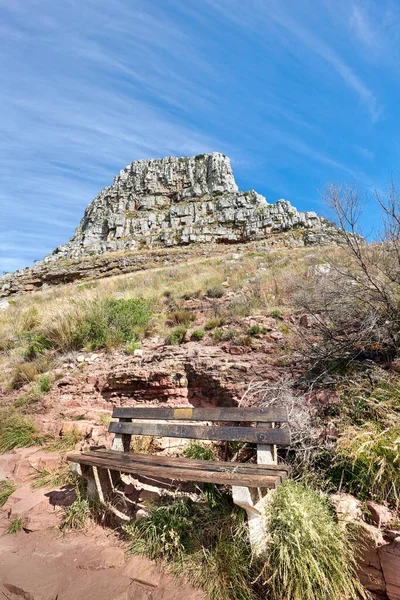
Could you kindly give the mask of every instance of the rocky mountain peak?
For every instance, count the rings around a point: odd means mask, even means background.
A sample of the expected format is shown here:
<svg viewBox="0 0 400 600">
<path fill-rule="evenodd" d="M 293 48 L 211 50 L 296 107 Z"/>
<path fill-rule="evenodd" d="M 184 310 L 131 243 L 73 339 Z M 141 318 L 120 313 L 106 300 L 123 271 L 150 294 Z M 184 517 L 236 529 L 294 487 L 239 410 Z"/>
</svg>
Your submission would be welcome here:
<svg viewBox="0 0 400 600">
<path fill-rule="evenodd" d="M 46 258 L 46 262 L 56 260 L 60 257 L 76 258 L 91 253 L 97 254 L 124 249 L 135 250 L 160 246 L 168 247 L 199 242 L 243 242 L 267 237 L 271 232 L 283 231 L 294 228 L 319 231 L 327 228 L 327 223 L 313 212 L 299 213 L 288 201 L 280 200 L 275 204 L 268 204 L 265 198 L 254 191 L 242 192 L 238 190 L 228 157 L 217 152 L 189 157 L 169 157 L 158 159 L 138 160 L 130 164 L 115 177 L 112 185 L 103 189 L 87 208 L 80 224 L 70 242 L 58 248 Z"/>
<path fill-rule="evenodd" d="M 181 201 L 190 197 L 197 197 L 207 194 L 237 192 L 238 188 L 235 182 L 229 158 L 217 152 L 189 157 L 169 157 L 158 159 L 138 160 L 128 165 L 114 179 L 114 186 L 120 187 L 123 193 L 128 189 L 132 196 L 133 208 L 139 208 L 143 203 L 138 202 L 138 198 L 148 198 L 151 205 L 151 199 L 155 198 L 155 206 Z"/>
</svg>

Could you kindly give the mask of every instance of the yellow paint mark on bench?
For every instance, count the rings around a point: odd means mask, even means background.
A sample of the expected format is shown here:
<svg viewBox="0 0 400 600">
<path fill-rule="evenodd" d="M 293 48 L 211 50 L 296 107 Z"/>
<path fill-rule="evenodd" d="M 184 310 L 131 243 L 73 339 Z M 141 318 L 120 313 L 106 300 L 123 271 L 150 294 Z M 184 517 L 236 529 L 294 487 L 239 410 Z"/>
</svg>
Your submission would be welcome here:
<svg viewBox="0 0 400 600">
<path fill-rule="evenodd" d="M 191 418 L 193 413 L 193 409 L 191 408 L 175 408 L 174 411 L 174 417 L 177 418 L 185 419 L 189 419 Z"/>
</svg>

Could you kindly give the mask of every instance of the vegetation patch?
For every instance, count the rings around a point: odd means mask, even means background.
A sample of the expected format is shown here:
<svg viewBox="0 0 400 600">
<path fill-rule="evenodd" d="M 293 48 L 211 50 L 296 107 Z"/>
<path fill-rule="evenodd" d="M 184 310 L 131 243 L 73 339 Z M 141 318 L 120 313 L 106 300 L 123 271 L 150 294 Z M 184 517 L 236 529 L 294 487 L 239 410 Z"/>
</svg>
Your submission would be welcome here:
<svg viewBox="0 0 400 600">
<path fill-rule="evenodd" d="M 83 498 L 81 492 L 77 488 L 77 499 L 70 506 L 65 508 L 63 520 L 60 525 L 60 529 L 65 532 L 73 530 L 81 530 L 85 529 L 90 518 L 90 508 L 88 500 Z"/>
<path fill-rule="evenodd" d="M 216 460 L 216 453 L 214 448 L 210 445 L 203 444 L 199 442 L 192 442 L 187 445 L 183 451 L 183 455 L 187 458 L 205 460 Z"/>
<path fill-rule="evenodd" d="M 187 327 L 181 326 L 176 328 L 166 337 L 165 343 L 168 345 L 176 345 L 181 344 L 184 340 L 187 331 Z"/>
<path fill-rule="evenodd" d="M 209 298 L 221 298 L 225 295 L 225 290 L 223 286 L 221 285 L 215 285 L 207 289 L 206 294 Z"/>
<path fill-rule="evenodd" d="M 35 471 L 33 476 L 34 480 L 30 486 L 35 489 L 44 487 L 47 488 L 57 488 L 62 487 L 74 481 L 74 476 L 68 464 L 61 460 L 56 469 L 51 470 L 40 468 Z"/>
<path fill-rule="evenodd" d="M 362 587 L 358 581 L 355 572 L 355 558 L 349 534 L 346 529 L 337 522 L 325 496 L 310 489 L 301 484 L 288 481 L 278 487 L 271 495 L 271 500 L 266 506 L 265 512 L 268 534 L 268 547 L 263 574 L 269 590 L 271 600 L 328 600 L 351 597 L 356 598 L 365 597 Z"/>
<path fill-rule="evenodd" d="M 193 312 L 185 309 L 180 309 L 170 312 L 167 316 L 167 324 L 171 326 L 181 325 L 185 325 L 187 327 L 195 320 L 195 316 Z"/>
<path fill-rule="evenodd" d="M 141 299 L 114 299 L 106 298 L 99 303 L 94 305 L 93 309 L 79 325 L 75 334 L 74 343 L 77 348 L 85 347 L 90 350 L 94 350 L 106 347 L 117 347 L 124 343 L 137 340 L 139 336 L 148 324 L 151 314 L 149 303 Z"/>
<path fill-rule="evenodd" d="M 8 409 L 3 409 L 0 413 L 0 453 L 8 452 L 16 448 L 28 447 L 38 444 L 42 444 L 44 440 L 43 436 L 39 436 L 38 432 L 31 418 L 18 412 L 19 411 Z"/>
<path fill-rule="evenodd" d="M 77 430 L 73 428 L 73 430 L 66 433 L 61 437 L 55 438 L 46 445 L 45 450 L 49 452 L 56 452 L 65 453 L 74 449 L 77 443 L 81 440 L 81 436 Z"/>
<path fill-rule="evenodd" d="M 8 499 L 11 494 L 13 494 L 17 487 L 15 483 L 11 481 L 7 480 L 3 480 L 1 481 L 0 482 L 0 507 L 4 506 Z"/>
<path fill-rule="evenodd" d="M 350 427 L 342 433 L 337 442 L 335 464 L 339 470 L 342 483 L 347 490 L 362 499 L 372 498 L 379 502 L 388 502 L 396 507 L 400 507 L 400 423 L 384 428 L 373 422 L 369 422 L 359 427 Z"/>
<path fill-rule="evenodd" d="M 10 523 L 7 530 L 7 534 L 14 534 L 22 530 L 23 526 L 23 519 L 20 517 L 13 519 Z"/>
<path fill-rule="evenodd" d="M 124 527 L 132 554 L 143 554 L 154 560 L 164 559 L 168 570 L 177 575 L 184 575 L 193 586 L 202 588 L 211 600 L 255 600 L 260 597 L 254 592 L 257 585 L 252 583 L 257 577 L 256 564 L 252 556 L 244 518 L 244 511 L 233 506 L 229 498 L 224 497 L 216 507 L 212 508 L 205 502 L 196 505 L 189 497 L 164 497 L 150 506 L 147 516 Z"/>
<path fill-rule="evenodd" d="M 205 333 L 204 329 L 197 329 L 199 330 L 194 330 L 191 334 L 191 339 L 193 339 L 195 341 L 200 341 L 204 338 L 205 334 Z"/>
</svg>

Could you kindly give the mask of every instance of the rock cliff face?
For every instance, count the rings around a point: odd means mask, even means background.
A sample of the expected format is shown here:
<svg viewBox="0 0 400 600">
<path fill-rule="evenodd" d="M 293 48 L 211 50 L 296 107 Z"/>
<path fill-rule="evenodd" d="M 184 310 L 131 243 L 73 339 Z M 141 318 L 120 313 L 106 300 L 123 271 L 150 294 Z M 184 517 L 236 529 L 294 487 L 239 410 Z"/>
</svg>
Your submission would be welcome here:
<svg viewBox="0 0 400 600">
<path fill-rule="evenodd" d="M 213 153 L 187 158 L 168 157 L 161 159 L 139 160 L 130 164 L 115 177 L 113 185 L 104 188 L 87 208 L 80 224 L 70 242 L 57 248 L 45 261 L 57 260 L 60 256 L 74 258 L 90 253 L 100 253 L 126 249 L 135 250 L 160 246 L 167 247 L 202 242 L 242 242 L 264 238 L 270 233 L 297 228 L 316 235 L 315 242 L 332 230 L 332 226 L 313 212 L 298 212 L 288 201 L 280 200 L 275 204 L 268 204 L 265 198 L 254 191 L 240 192 L 235 182 L 229 159 L 220 153 Z M 308 235 L 309 241 L 313 241 L 313 235 Z"/>
</svg>

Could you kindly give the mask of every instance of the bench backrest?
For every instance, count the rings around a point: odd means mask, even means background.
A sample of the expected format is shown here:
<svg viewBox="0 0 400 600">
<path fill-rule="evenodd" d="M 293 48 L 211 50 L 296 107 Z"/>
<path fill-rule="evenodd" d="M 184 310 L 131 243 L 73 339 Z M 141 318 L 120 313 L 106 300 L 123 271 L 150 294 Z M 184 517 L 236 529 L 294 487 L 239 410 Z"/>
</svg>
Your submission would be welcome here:
<svg viewBox="0 0 400 600">
<path fill-rule="evenodd" d="M 239 408 L 235 407 L 223 408 L 193 408 L 189 407 L 173 408 L 118 407 L 114 409 L 112 417 L 118 418 L 119 422 L 111 422 L 109 426 L 109 432 L 125 436 L 138 435 L 219 441 L 231 441 L 248 442 L 257 444 L 285 446 L 290 445 L 290 433 L 289 429 L 274 426 L 289 422 L 286 408 L 281 407 L 261 408 Z M 213 422 L 212 426 L 204 425 L 205 422 Z M 197 421 L 203 424 L 192 424 Z M 249 425 L 255 423 L 256 427 Z M 218 422 L 222 425 L 214 425 Z"/>
</svg>

